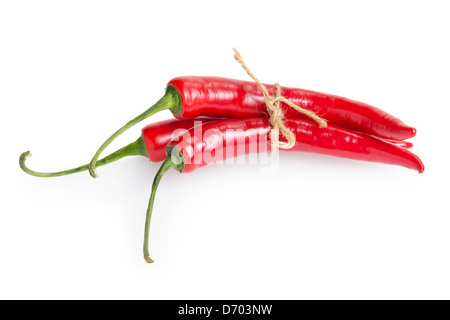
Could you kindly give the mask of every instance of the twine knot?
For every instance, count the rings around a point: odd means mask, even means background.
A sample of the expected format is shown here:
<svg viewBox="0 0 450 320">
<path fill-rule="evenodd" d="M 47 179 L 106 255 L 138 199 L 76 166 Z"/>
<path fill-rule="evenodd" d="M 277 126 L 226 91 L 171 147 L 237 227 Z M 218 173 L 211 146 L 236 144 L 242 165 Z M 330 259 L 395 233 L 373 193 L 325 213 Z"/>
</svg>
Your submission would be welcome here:
<svg viewBox="0 0 450 320">
<path fill-rule="evenodd" d="M 303 114 L 315 121 L 322 128 L 328 127 L 326 121 L 314 113 L 313 111 L 302 108 L 292 102 L 281 95 L 281 86 L 277 83 L 275 83 L 276 92 L 276 96 L 272 99 L 266 87 L 250 70 L 242 58 L 239 52 L 236 48 L 233 48 L 235 60 L 239 63 L 251 78 L 257 83 L 263 94 L 269 116 L 269 122 L 272 127 L 270 134 L 270 136 L 272 147 L 272 152 L 276 152 L 277 148 L 286 149 L 290 149 L 296 144 L 296 138 L 293 132 L 284 125 L 284 114 L 283 109 L 279 106 L 281 101 L 298 112 Z M 280 132 L 286 138 L 287 142 L 279 141 L 279 136 Z"/>
</svg>

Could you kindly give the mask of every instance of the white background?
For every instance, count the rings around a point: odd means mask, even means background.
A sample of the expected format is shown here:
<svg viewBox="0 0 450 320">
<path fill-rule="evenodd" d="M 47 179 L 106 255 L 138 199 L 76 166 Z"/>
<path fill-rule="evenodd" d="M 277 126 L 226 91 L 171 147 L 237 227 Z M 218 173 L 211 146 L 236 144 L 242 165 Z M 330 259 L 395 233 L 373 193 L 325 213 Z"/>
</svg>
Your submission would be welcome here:
<svg viewBox="0 0 450 320">
<path fill-rule="evenodd" d="M 124 299 L 387 299 L 450 298 L 450 263 L 449 148 L 448 143 L 450 51 L 449 1 L 227 1 L 2 1 L 0 7 L 0 73 L 1 139 L 0 298 Z M 281 166 L 275 175 L 262 175 L 259 165 L 215 165 L 183 176 L 172 170 L 163 179 L 157 194 L 151 230 L 151 253 L 156 263 L 147 266 L 142 257 L 144 220 L 152 179 L 159 165 L 137 156 L 99 169 L 100 178 L 94 180 L 87 173 L 52 179 L 35 178 L 22 172 L 17 162 L 21 151 L 32 150 L 29 167 L 41 171 L 60 170 L 88 162 L 101 143 L 118 128 L 162 97 L 167 80 L 180 75 L 213 75 L 249 80 L 248 76 L 233 59 L 231 47 L 236 46 L 254 73 L 263 81 L 333 93 L 376 105 L 418 129 L 413 150 L 427 166 L 423 174 L 399 167 L 300 153 L 281 154 Z M 172 117 L 168 110 L 138 125 L 112 144 L 108 152 L 136 139 L 145 123 Z"/>
</svg>

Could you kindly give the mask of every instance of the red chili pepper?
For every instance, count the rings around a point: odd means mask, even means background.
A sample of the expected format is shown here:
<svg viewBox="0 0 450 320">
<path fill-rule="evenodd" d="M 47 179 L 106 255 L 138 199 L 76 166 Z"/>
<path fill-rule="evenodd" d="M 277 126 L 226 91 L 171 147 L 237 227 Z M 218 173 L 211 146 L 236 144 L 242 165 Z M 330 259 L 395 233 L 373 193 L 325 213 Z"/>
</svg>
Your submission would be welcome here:
<svg viewBox="0 0 450 320">
<path fill-rule="evenodd" d="M 262 93 L 257 84 L 253 82 L 215 77 L 203 77 L 187 76 L 173 79 L 168 83 L 165 95 L 153 106 L 140 115 L 130 121 L 105 141 L 95 154 L 90 164 L 90 175 L 96 178 L 96 162 L 102 151 L 117 137 L 135 124 L 160 111 L 168 109 L 178 118 L 195 118 L 201 116 L 220 118 L 237 118 L 266 117 L 267 113 Z M 299 106 L 313 111 L 333 125 L 344 127 L 348 129 L 390 139 L 402 140 L 413 137 L 417 133 L 415 129 L 406 125 L 398 119 L 379 109 L 364 103 L 337 96 L 302 89 L 282 88 L 281 95 Z M 286 116 L 300 118 L 304 116 L 286 107 L 281 103 L 282 108 L 286 110 Z M 274 86 L 266 85 L 270 93 L 275 96 Z"/>
<path fill-rule="evenodd" d="M 168 86 L 172 85 L 181 96 L 182 104 L 179 112 L 173 113 L 180 118 L 195 118 L 201 116 L 211 116 L 229 118 L 267 117 L 267 108 L 261 90 L 255 82 L 213 77 L 191 77 L 179 77 L 169 81 Z M 328 124 L 344 127 L 349 129 L 385 138 L 401 140 L 414 137 L 416 130 L 406 125 L 400 120 L 377 108 L 364 103 L 333 95 L 303 89 L 282 87 L 281 94 L 293 103 L 310 110 L 327 120 Z M 308 119 L 302 114 L 295 111 L 281 103 L 287 117 Z M 275 96 L 275 87 L 271 85 L 265 85 L 271 95 Z"/>
<path fill-rule="evenodd" d="M 287 118 L 285 124 L 296 136 L 297 142 L 293 148 L 285 151 L 297 151 L 310 152 L 330 155 L 338 157 L 397 165 L 423 172 L 424 167 L 419 158 L 408 150 L 367 135 L 330 125 L 326 128 L 320 128 L 314 123 L 308 120 Z M 247 153 L 248 149 L 238 148 L 239 144 L 244 144 L 244 139 L 253 143 L 262 143 L 254 138 L 263 135 L 263 143 L 267 143 L 271 126 L 266 118 L 251 118 L 247 119 L 226 119 L 207 124 L 201 125 L 201 135 L 194 135 L 194 127 L 187 131 L 181 138 L 189 137 L 188 141 L 171 141 L 166 148 L 176 148 L 181 154 L 184 165 L 183 172 L 190 172 L 209 163 L 201 155 L 212 150 L 219 154 L 224 154 L 224 160 L 227 155 L 224 151 L 226 146 L 226 141 L 234 141 L 233 147 L 237 152 L 233 156 L 240 156 L 239 151 Z M 195 163 L 194 159 L 203 159 L 202 163 Z M 286 141 L 284 137 L 280 136 L 280 141 Z M 239 136 L 239 140 L 235 139 Z"/>
<path fill-rule="evenodd" d="M 230 156 L 236 156 L 251 152 L 262 152 L 257 148 L 261 142 L 267 144 L 271 127 L 267 120 L 263 118 L 252 118 L 239 120 L 235 119 L 218 120 L 201 126 L 201 136 L 195 133 L 200 127 L 191 128 L 183 137 L 181 142 L 171 141 L 167 148 L 167 158 L 161 166 L 154 179 L 146 217 L 144 240 L 144 257 L 147 262 L 153 262 L 149 255 L 148 240 L 151 216 L 157 188 L 162 177 L 169 169 L 174 168 L 180 172 L 191 172 L 209 163 L 205 159 L 204 154 L 214 152 L 222 156 L 219 160 L 224 160 Z M 421 174 L 424 170 L 424 166 L 420 159 L 410 151 L 367 135 L 330 125 L 326 128 L 320 128 L 314 123 L 307 120 L 297 119 L 285 119 L 285 124 L 296 136 L 296 143 L 294 147 L 286 150 L 311 152 L 352 159 L 370 161 L 402 166 L 416 170 Z M 242 144 L 248 141 L 254 144 L 253 148 L 247 145 L 243 149 Z M 231 141 L 232 152 L 225 150 Z M 284 137 L 280 136 L 282 142 Z"/>
</svg>

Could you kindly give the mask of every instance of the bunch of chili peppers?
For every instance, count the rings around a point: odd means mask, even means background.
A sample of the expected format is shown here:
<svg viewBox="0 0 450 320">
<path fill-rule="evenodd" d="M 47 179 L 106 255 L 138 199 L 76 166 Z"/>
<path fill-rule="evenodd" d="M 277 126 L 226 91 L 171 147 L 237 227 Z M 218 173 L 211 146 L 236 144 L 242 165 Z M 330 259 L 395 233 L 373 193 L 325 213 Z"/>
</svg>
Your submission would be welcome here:
<svg viewBox="0 0 450 320">
<path fill-rule="evenodd" d="M 245 81 L 215 77 L 184 76 L 172 79 L 167 85 L 165 95 L 154 105 L 140 115 L 130 121 L 104 142 L 95 154 L 90 164 L 59 172 L 43 173 L 30 170 L 25 164 L 26 158 L 30 156 L 30 152 L 23 153 L 19 160 L 21 168 L 29 174 L 41 177 L 50 177 L 61 176 L 88 170 L 93 177 L 97 177 L 96 167 L 107 164 L 127 156 L 140 155 L 147 157 L 154 162 L 163 162 L 154 179 L 146 216 L 143 253 L 146 262 L 151 263 L 148 246 L 150 222 L 157 188 L 163 175 L 172 167 L 181 173 L 191 172 L 210 163 L 202 156 L 204 152 L 223 151 L 231 141 L 236 152 L 221 152 L 221 160 L 253 152 L 263 152 L 242 145 L 249 141 L 266 144 L 270 150 L 269 133 L 271 128 L 263 95 L 256 83 Z M 327 121 L 327 128 L 321 128 L 315 123 L 281 103 L 281 107 L 286 116 L 284 125 L 295 134 L 296 142 L 294 147 L 287 150 L 318 153 L 339 157 L 397 165 L 416 170 L 421 174 L 424 170 L 424 165 L 418 157 L 408 150 L 413 145 L 405 140 L 415 136 L 416 130 L 395 117 L 371 105 L 341 97 L 302 89 L 282 87 L 280 92 L 285 98 L 314 112 Z M 117 137 L 131 127 L 148 117 L 163 110 L 170 110 L 177 119 L 153 123 L 148 125 L 142 129 L 142 135 L 134 142 L 100 160 L 98 158 L 106 147 Z M 275 96 L 275 86 L 265 85 L 270 94 Z M 199 118 L 203 120 L 201 125 L 196 127 L 194 121 Z M 285 138 L 280 135 L 280 142 Z"/>
</svg>

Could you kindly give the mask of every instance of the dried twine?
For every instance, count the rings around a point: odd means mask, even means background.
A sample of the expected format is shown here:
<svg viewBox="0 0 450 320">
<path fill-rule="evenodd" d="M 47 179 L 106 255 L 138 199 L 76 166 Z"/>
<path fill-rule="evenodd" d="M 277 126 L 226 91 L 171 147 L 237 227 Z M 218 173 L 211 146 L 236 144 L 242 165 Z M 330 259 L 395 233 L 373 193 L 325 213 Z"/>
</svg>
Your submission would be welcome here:
<svg viewBox="0 0 450 320">
<path fill-rule="evenodd" d="M 288 106 L 314 120 L 322 128 L 328 127 L 326 121 L 314 113 L 313 111 L 302 108 L 290 101 L 281 95 L 281 88 L 279 84 L 275 82 L 276 94 L 275 98 L 271 99 L 269 92 L 265 86 L 250 70 L 242 58 L 239 52 L 236 48 L 233 48 L 235 60 L 240 64 L 250 77 L 254 80 L 261 90 L 263 94 L 269 115 L 269 122 L 272 127 L 270 134 L 270 137 L 272 145 L 272 152 L 276 152 L 277 148 L 290 149 L 295 145 L 296 139 L 294 133 L 285 126 L 283 121 L 284 119 L 284 113 L 280 105 L 280 101 L 288 105 Z M 279 132 L 286 138 L 287 142 L 279 141 Z"/>
</svg>

